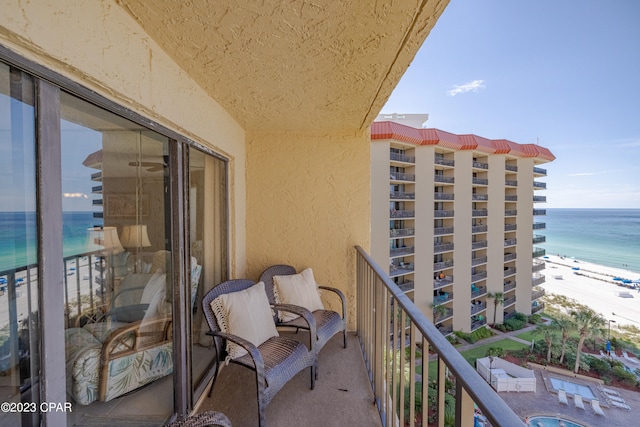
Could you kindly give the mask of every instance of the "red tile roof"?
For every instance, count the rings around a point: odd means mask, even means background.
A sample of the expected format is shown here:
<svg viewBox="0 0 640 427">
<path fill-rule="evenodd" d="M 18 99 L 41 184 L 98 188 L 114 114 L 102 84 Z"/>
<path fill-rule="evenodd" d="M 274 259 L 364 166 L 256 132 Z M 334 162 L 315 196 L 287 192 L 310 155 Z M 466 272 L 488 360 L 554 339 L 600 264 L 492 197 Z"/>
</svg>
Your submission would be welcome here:
<svg viewBox="0 0 640 427">
<path fill-rule="evenodd" d="M 465 135 L 458 135 L 437 129 L 419 129 L 389 121 L 373 122 L 371 129 L 371 140 L 383 140 L 388 139 L 418 145 L 436 145 L 455 150 L 472 150 L 492 154 L 508 154 L 512 156 L 524 158 L 535 158 L 545 161 L 551 161 L 556 158 L 549 149 L 533 144 L 521 144 L 504 139 L 492 140 L 471 134 Z"/>
</svg>

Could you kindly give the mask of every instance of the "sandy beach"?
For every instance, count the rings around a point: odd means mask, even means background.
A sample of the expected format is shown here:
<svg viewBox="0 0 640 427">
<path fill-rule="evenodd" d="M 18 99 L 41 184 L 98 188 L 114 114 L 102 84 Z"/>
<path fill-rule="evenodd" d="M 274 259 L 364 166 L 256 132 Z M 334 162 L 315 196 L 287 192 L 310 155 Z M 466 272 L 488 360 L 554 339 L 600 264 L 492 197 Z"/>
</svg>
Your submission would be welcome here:
<svg viewBox="0 0 640 427">
<path fill-rule="evenodd" d="M 613 281 L 616 277 L 634 281 L 640 279 L 640 274 L 626 270 L 592 264 L 571 258 L 549 255 L 545 258 L 546 268 L 542 273 L 547 279 L 542 286 L 548 294 L 564 295 L 590 307 L 601 314 L 607 320 L 616 320 L 610 325 L 613 329 L 618 325 L 632 325 L 640 328 L 640 291 L 622 285 L 620 281 Z"/>
</svg>

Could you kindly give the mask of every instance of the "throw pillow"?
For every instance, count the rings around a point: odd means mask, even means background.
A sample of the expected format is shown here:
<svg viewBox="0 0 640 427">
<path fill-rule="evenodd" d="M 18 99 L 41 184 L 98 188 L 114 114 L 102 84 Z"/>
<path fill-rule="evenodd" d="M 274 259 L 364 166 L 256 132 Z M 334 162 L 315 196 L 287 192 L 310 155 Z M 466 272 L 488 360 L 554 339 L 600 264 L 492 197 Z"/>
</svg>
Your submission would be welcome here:
<svg viewBox="0 0 640 427">
<path fill-rule="evenodd" d="M 324 309 L 311 268 L 307 268 L 300 273 L 292 275 L 273 276 L 274 286 L 274 291 L 276 298 L 276 302 L 282 304 L 290 304 L 303 307 L 312 312 L 318 310 Z M 286 322 L 296 319 L 298 316 L 292 313 L 279 311 L 279 317 L 282 322 Z"/>
<path fill-rule="evenodd" d="M 220 295 L 210 303 L 221 331 L 235 335 L 245 339 L 258 346 L 270 338 L 278 335 L 274 322 L 263 282 L 259 282 L 246 290 Z M 227 352 L 230 358 L 234 359 L 242 356 L 247 353 L 245 349 L 227 340 Z"/>
</svg>

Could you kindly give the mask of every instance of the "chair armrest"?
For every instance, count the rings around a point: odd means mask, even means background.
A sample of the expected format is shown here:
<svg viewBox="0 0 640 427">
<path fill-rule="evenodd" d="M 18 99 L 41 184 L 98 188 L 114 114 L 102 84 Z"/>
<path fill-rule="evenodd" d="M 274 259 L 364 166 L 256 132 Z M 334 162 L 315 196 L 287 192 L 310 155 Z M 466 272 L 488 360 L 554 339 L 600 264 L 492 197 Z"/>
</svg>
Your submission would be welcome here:
<svg viewBox="0 0 640 427">
<path fill-rule="evenodd" d="M 303 307 L 295 305 L 289 304 L 272 304 L 271 306 L 274 310 L 291 312 L 303 318 L 307 324 L 310 332 L 310 336 L 317 337 L 317 328 L 315 319 L 310 311 Z M 315 352 L 315 340 L 310 340 L 310 351 Z"/>
<path fill-rule="evenodd" d="M 230 341 L 238 345 L 239 345 L 247 351 L 253 360 L 256 370 L 261 377 L 265 379 L 265 374 L 264 361 L 262 355 L 258 349 L 254 344 L 247 340 L 238 336 L 220 331 L 210 331 L 205 334 L 215 337 L 219 337 Z"/>
<path fill-rule="evenodd" d="M 342 317 L 346 322 L 346 299 L 344 293 L 340 290 L 336 288 L 325 286 L 318 286 L 318 289 L 329 291 L 334 293 L 337 294 L 341 301 L 342 309 Z"/>
</svg>

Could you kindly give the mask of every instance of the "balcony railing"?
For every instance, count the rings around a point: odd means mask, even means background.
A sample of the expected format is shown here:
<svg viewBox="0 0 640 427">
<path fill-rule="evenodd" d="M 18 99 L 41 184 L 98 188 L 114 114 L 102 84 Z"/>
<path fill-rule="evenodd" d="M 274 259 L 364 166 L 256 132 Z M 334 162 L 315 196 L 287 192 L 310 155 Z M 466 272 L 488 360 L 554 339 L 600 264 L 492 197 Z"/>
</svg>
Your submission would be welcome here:
<svg viewBox="0 0 640 427">
<path fill-rule="evenodd" d="M 536 258 L 544 256 L 546 252 L 545 249 L 539 248 L 534 248 L 533 255 L 532 253 L 533 258 Z"/>
<path fill-rule="evenodd" d="M 537 181 L 534 181 L 533 183 L 534 189 L 546 189 L 546 183 Z"/>
<path fill-rule="evenodd" d="M 398 172 L 391 172 L 390 174 L 390 178 L 391 180 L 400 181 L 415 181 L 415 175 L 413 174 L 409 174 Z"/>
<path fill-rule="evenodd" d="M 504 300 L 504 302 L 503 307 L 505 308 L 510 306 L 516 303 L 516 299 L 515 295 L 514 297 L 508 298 Z"/>
<path fill-rule="evenodd" d="M 544 243 L 546 240 L 546 236 L 542 235 L 534 235 L 533 238 L 533 244 L 535 244 Z"/>
<path fill-rule="evenodd" d="M 486 240 L 482 240 L 480 241 L 476 241 L 472 242 L 472 250 L 480 249 L 482 248 L 486 248 L 488 245 L 488 241 Z"/>
<path fill-rule="evenodd" d="M 471 315 L 474 315 L 486 309 L 487 308 L 485 303 L 483 302 L 479 304 L 473 304 L 471 308 Z"/>
<path fill-rule="evenodd" d="M 473 320 L 471 322 L 471 331 L 474 331 L 478 329 L 486 324 L 486 318 L 481 318 L 483 319 Z"/>
<path fill-rule="evenodd" d="M 505 180 L 505 185 L 508 186 L 512 186 L 514 187 L 518 185 L 518 184 L 517 180 Z"/>
<path fill-rule="evenodd" d="M 410 218 L 415 216 L 415 211 L 411 210 L 391 210 L 390 213 L 390 218 Z"/>
<path fill-rule="evenodd" d="M 473 178 L 472 181 L 473 184 L 480 185 L 488 185 L 488 179 L 482 178 Z"/>
<path fill-rule="evenodd" d="M 507 231 L 515 231 L 517 228 L 517 224 L 505 224 L 504 230 Z"/>
<path fill-rule="evenodd" d="M 454 243 L 437 243 L 439 244 L 434 244 L 434 252 L 437 253 L 444 252 L 453 251 L 454 247 Z"/>
<path fill-rule="evenodd" d="M 486 194 L 472 194 L 472 201 L 488 201 L 489 199 L 488 195 Z"/>
<path fill-rule="evenodd" d="M 537 230 L 546 229 L 546 223 L 534 223 L 532 228 L 534 229 L 532 230 Z"/>
<path fill-rule="evenodd" d="M 450 193 L 436 192 L 434 194 L 434 199 L 437 200 L 454 200 L 454 194 Z"/>
<path fill-rule="evenodd" d="M 415 163 L 415 158 L 414 156 L 410 156 L 398 153 L 392 153 L 394 152 L 390 153 L 390 160 L 395 161 L 407 163 Z"/>
<path fill-rule="evenodd" d="M 539 175 L 547 176 L 547 170 L 542 168 L 536 167 L 534 167 L 533 170 L 534 174 Z"/>
<path fill-rule="evenodd" d="M 390 236 L 391 238 L 412 236 L 416 233 L 414 228 L 408 228 L 406 229 L 390 229 Z"/>
<path fill-rule="evenodd" d="M 512 209 L 510 210 L 505 210 L 505 216 L 517 216 L 517 209 Z"/>
<path fill-rule="evenodd" d="M 445 292 L 434 296 L 434 301 L 433 299 L 434 304 L 442 304 L 450 301 L 454 299 L 453 298 L 454 293 L 452 292 Z"/>
<path fill-rule="evenodd" d="M 504 270 L 504 277 L 506 277 L 512 275 L 516 273 L 516 269 L 515 267 L 511 267 Z"/>
<path fill-rule="evenodd" d="M 534 260 L 532 267 L 532 272 L 536 272 L 544 270 L 546 266 L 545 262 L 543 261 Z"/>
<path fill-rule="evenodd" d="M 415 199 L 415 193 L 413 192 L 408 192 L 392 191 L 394 192 L 390 192 L 390 199 L 394 200 L 403 199 L 408 199 L 410 200 Z"/>
<path fill-rule="evenodd" d="M 454 227 L 437 227 L 439 228 L 434 228 L 434 235 L 438 235 L 453 234 L 454 232 Z"/>
<path fill-rule="evenodd" d="M 435 175 L 434 180 L 435 182 L 444 183 L 449 183 L 453 184 L 455 181 L 454 177 L 450 176 L 439 175 Z"/>
<path fill-rule="evenodd" d="M 472 262 L 471 264 L 472 266 L 476 266 L 482 264 L 487 263 L 488 258 L 486 257 L 488 256 L 484 256 L 480 257 L 472 258 Z"/>
<path fill-rule="evenodd" d="M 472 165 L 473 168 L 483 169 L 487 170 L 489 166 L 488 163 L 485 163 L 474 161 Z"/>
<path fill-rule="evenodd" d="M 504 262 L 510 261 L 515 259 L 517 258 L 517 254 L 515 253 L 505 253 L 504 256 Z"/>
<path fill-rule="evenodd" d="M 544 310 L 545 303 L 543 302 L 541 302 L 534 301 L 534 303 L 532 303 L 532 314 L 535 314 L 543 310 Z M 537 302 L 537 304 L 533 304 L 536 303 Z"/>
<path fill-rule="evenodd" d="M 471 278 L 471 282 L 474 282 L 482 280 L 486 278 L 487 277 L 487 273 L 486 271 L 482 271 L 472 275 Z"/>
<path fill-rule="evenodd" d="M 532 278 L 532 286 L 537 286 L 542 284 L 545 283 L 546 279 L 546 278 L 544 275 L 540 274 L 535 274 Z"/>
<path fill-rule="evenodd" d="M 454 215 L 454 210 L 435 210 L 434 213 L 434 217 L 438 218 L 449 217 L 453 217 Z"/>
<path fill-rule="evenodd" d="M 453 284 L 453 280 L 454 281 L 452 276 L 446 276 L 443 278 L 439 278 L 434 280 L 434 290 L 440 289 Z"/>
<path fill-rule="evenodd" d="M 505 195 L 505 201 L 517 202 L 517 195 Z"/>
<path fill-rule="evenodd" d="M 480 233 L 487 232 L 488 228 L 487 225 L 478 225 L 476 226 L 472 226 L 472 233 Z"/>
<path fill-rule="evenodd" d="M 546 215 L 546 209 L 534 209 L 533 211 L 533 215 L 536 216 L 542 216 Z"/>
<path fill-rule="evenodd" d="M 505 239 L 504 241 L 504 245 L 505 247 L 510 246 L 516 245 L 517 243 L 517 239 L 513 238 L 515 239 Z"/>
<path fill-rule="evenodd" d="M 454 167 L 455 165 L 455 161 L 453 160 L 441 158 L 436 158 L 434 161 L 435 164 L 446 166 Z"/>
<path fill-rule="evenodd" d="M 486 209 L 475 209 L 473 210 L 472 211 L 472 217 L 478 217 L 482 216 L 483 217 L 488 215 L 488 210 Z"/>
<path fill-rule="evenodd" d="M 516 172 L 518 171 L 518 167 L 515 165 L 505 164 L 505 170 L 509 171 Z"/>
<path fill-rule="evenodd" d="M 399 288 L 391 281 L 362 248 L 357 247 L 357 331 L 378 409 L 384 426 L 415 426 L 417 417 L 426 421 L 429 410 L 429 397 L 436 400 L 436 425 L 444 425 L 445 385 L 446 379 L 455 381 L 455 426 L 468 426 L 473 418 L 475 403 L 494 427 L 512 427 L 523 426 L 523 422 L 492 389 L 473 368 Z M 436 389 L 433 396 L 429 396 L 427 367 L 429 363 L 427 348 L 431 348 L 437 362 Z M 421 385 L 416 381 L 418 367 L 424 367 Z M 447 378 L 447 370 L 451 377 Z"/>
<path fill-rule="evenodd" d="M 515 280 L 508 280 L 504 282 L 503 288 L 503 292 L 506 293 L 516 288 L 517 285 Z"/>
<path fill-rule="evenodd" d="M 533 201 L 536 202 L 546 202 L 546 196 L 533 196 Z"/>
<path fill-rule="evenodd" d="M 479 297 L 487 293 L 487 288 L 485 287 L 475 287 L 475 284 L 472 288 L 471 297 L 472 299 L 475 298 Z"/>
<path fill-rule="evenodd" d="M 436 271 L 442 270 L 444 269 L 453 267 L 454 263 L 453 260 L 445 260 L 445 261 L 434 263 L 433 267 L 435 272 Z"/>
<path fill-rule="evenodd" d="M 406 247 L 394 248 L 390 248 L 390 257 L 396 257 L 406 255 L 413 254 L 415 250 L 415 246 L 408 246 Z"/>
<path fill-rule="evenodd" d="M 533 288 L 531 297 L 532 301 L 543 297 L 546 293 L 545 289 L 534 289 Z"/>
</svg>

